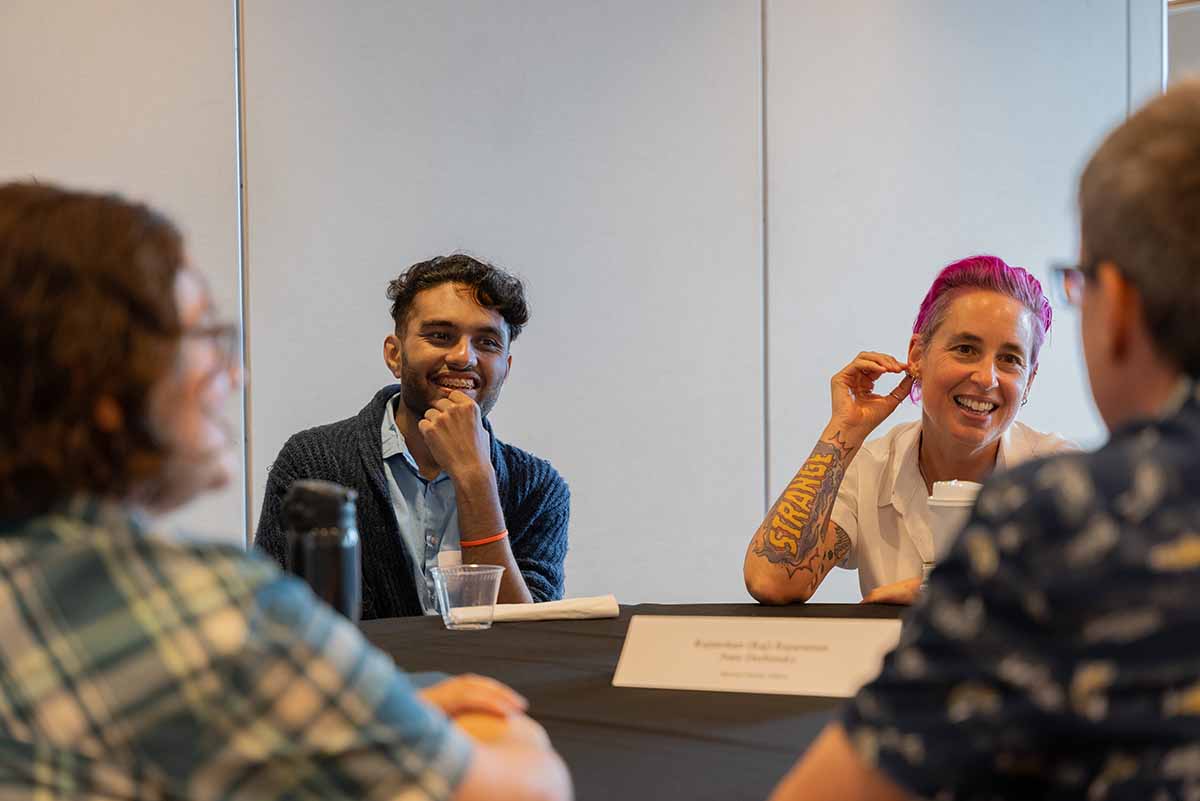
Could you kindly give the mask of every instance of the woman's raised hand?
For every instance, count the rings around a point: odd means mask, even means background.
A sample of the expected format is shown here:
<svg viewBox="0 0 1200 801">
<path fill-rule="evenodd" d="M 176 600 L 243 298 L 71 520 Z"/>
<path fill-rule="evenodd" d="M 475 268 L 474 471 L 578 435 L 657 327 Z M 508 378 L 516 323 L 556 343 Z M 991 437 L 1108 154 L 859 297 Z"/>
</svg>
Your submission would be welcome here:
<svg viewBox="0 0 1200 801">
<path fill-rule="evenodd" d="M 880 423 L 893 413 L 912 388 L 913 378 L 909 366 L 888 355 L 874 352 L 863 352 L 831 378 L 832 410 L 831 425 L 841 432 L 842 439 L 854 444 L 861 444 Z M 891 392 L 881 395 L 875 393 L 875 384 L 883 375 L 889 373 L 903 374 L 904 378 Z"/>
</svg>

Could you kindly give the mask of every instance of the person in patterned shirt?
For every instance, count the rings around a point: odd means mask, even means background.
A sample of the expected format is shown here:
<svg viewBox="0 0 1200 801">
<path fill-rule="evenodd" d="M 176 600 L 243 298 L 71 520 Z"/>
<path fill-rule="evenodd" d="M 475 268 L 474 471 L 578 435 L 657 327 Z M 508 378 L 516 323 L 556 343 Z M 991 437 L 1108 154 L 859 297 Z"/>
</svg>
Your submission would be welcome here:
<svg viewBox="0 0 1200 801">
<path fill-rule="evenodd" d="M 1081 265 L 1056 270 L 1068 301 L 1081 307 L 1081 331 L 1092 393 L 1111 437 L 1096 453 L 1060 455 L 1025 464 L 987 482 L 948 559 L 933 571 L 927 596 L 914 610 L 879 676 L 860 691 L 776 789 L 774 799 L 1011 799 L 1056 798 L 1155 801 L 1200 797 L 1200 485 L 1200 160 L 1200 82 L 1177 84 L 1113 131 L 1094 154 L 1080 179 Z"/>
<path fill-rule="evenodd" d="M 221 416 L 237 380 L 235 329 L 215 322 L 203 278 L 187 264 L 177 229 L 155 211 L 111 195 L 88 194 L 37 184 L 0 184 L 0 406 L 0 797 L 89 799 L 569 799 L 570 779 L 540 726 L 524 715 L 525 702 L 514 691 L 484 677 L 460 677 L 418 692 L 387 656 L 369 645 L 354 626 L 317 600 L 302 582 L 281 574 L 269 560 L 236 547 L 172 542 L 150 531 L 150 518 L 229 481 L 234 441 Z"/>
</svg>

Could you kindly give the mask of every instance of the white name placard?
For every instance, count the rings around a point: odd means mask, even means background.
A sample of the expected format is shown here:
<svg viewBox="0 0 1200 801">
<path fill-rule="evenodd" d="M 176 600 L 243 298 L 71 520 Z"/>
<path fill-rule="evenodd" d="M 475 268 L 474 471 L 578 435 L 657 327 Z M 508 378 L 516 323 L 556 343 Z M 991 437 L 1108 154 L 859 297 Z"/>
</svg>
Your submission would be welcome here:
<svg viewBox="0 0 1200 801">
<path fill-rule="evenodd" d="M 878 674 L 884 655 L 899 643 L 900 620 L 809 618 L 647 616 L 633 616 L 613 680 L 613 686 L 647 688 L 849 697 Z"/>
</svg>

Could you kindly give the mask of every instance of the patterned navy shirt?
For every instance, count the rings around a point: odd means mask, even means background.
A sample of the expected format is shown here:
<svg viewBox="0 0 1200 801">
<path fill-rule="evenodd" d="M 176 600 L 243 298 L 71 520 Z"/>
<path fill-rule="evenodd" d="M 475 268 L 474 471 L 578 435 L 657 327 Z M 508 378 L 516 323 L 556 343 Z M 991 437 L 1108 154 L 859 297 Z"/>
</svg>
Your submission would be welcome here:
<svg viewBox="0 0 1200 801">
<path fill-rule="evenodd" d="M 305 585 L 237 547 L 172 543 L 149 534 L 122 507 L 80 499 L 59 513 L 0 527 L 0 798 L 147 799 L 447 799 L 465 771 L 471 750 L 467 738 L 415 695 L 410 683 L 387 656 L 369 645 L 354 626 L 317 600 Z"/>
<path fill-rule="evenodd" d="M 1067 798 L 1159 801 L 1200 798 L 1200 391 L 1188 385 L 1171 415 L 1120 428 L 1097 453 L 1062 455 L 1024 465 L 989 481 L 950 555 L 932 574 L 928 591 L 905 625 L 899 646 L 887 657 L 881 675 L 858 694 L 843 712 L 843 723 L 859 754 L 911 793 L 931 800 Z"/>
</svg>

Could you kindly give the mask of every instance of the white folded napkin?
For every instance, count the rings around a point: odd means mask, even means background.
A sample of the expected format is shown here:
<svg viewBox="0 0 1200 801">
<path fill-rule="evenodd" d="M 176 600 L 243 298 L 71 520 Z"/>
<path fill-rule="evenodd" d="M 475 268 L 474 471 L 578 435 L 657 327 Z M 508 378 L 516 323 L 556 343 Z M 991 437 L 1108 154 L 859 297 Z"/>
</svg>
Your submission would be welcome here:
<svg viewBox="0 0 1200 801">
<path fill-rule="evenodd" d="M 613 594 L 601 596 L 588 597 L 529 604 L 495 604 L 493 620 L 497 622 L 613 618 L 619 616 L 619 606 Z M 452 619 L 460 623 L 478 622 L 486 620 L 487 610 L 483 607 L 461 607 L 450 610 Z"/>
</svg>

